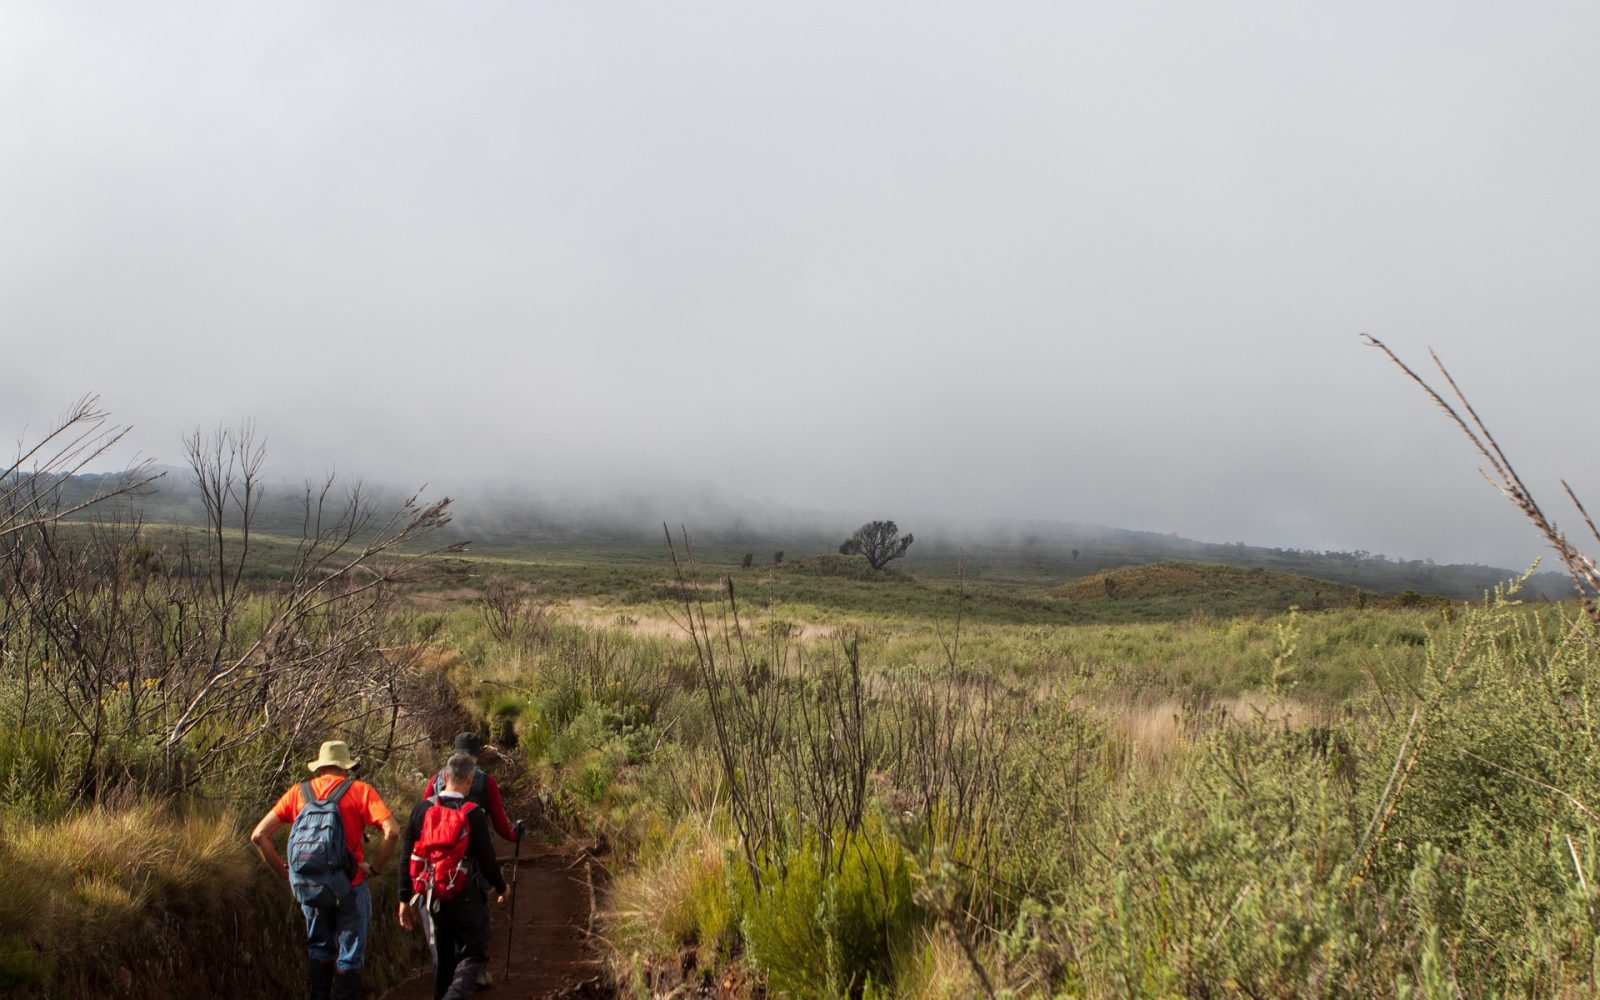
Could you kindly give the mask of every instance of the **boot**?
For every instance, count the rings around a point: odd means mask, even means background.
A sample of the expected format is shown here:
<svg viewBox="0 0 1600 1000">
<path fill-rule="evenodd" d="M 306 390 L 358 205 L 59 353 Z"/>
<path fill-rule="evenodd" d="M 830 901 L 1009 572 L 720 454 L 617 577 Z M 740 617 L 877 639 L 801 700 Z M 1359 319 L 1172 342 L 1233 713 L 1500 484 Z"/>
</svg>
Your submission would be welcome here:
<svg viewBox="0 0 1600 1000">
<path fill-rule="evenodd" d="M 361 984 L 361 969 L 340 970 L 334 978 L 331 1000 L 360 1000 L 362 995 Z"/>
<path fill-rule="evenodd" d="M 449 987 L 445 993 L 443 1000 L 466 1000 L 473 994 L 478 971 L 486 964 L 481 958 L 464 958 L 458 964 Z"/>
<path fill-rule="evenodd" d="M 312 1000 L 331 1000 L 331 993 L 335 972 L 335 963 L 333 959 L 322 961 L 314 960 L 310 962 L 308 975 L 309 995 Z"/>
</svg>

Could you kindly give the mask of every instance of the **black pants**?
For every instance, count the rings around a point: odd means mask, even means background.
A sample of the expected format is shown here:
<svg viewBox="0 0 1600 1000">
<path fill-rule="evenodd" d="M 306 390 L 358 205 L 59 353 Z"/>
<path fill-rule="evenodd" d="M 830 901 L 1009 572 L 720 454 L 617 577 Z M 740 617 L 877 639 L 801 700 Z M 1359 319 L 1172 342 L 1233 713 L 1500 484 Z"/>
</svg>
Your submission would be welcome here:
<svg viewBox="0 0 1600 1000">
<path fill-rule="evenodd" d="M 488 964 L 489 914 L 487 897 L 481 888 L 471 887 L 457 898 L 441 904 L 437 912 L 432 914 L 435 949 L 435 1000 L 465 1000 L 472 995 L 477 974 Z"/>
</svg>

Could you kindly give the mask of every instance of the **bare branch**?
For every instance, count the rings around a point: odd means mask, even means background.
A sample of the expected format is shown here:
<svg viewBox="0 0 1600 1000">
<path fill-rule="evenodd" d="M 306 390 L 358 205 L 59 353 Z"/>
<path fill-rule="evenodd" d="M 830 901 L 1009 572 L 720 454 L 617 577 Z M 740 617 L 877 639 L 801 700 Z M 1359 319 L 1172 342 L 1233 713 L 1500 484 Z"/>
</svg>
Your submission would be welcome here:
<svg viewBox="0 0 1600 1000">
<path fill-rule="evenodd" d="M 31 444 L 20 442 L 15 457 L 0 470 L 0 538 L 42 524 L 55 523 L 112 498 L 132 492 L 160 478 L 164 473 L 151 473 L 148 460 L 127 467 L 109 488 L 102 483 L 91 497 L 63 505 L 62 496 L 70 480 L 121 442 L 130 428 L 110 424 L 107 412 L 99 408 L 99 397 L 87 394 L 72 405 L 43 436 Z"/>
<path fill-rule="evenodd" d="M 1466 418 L 1424 379 L 1406 364 L 1384 343 L 1371 335 L 1362 334 L 1366 343 L 1380 350 L 1436 403 L 1469 439 L 1488 464 L 1489 471 L 1479 471 L 1530 520 L 1559 555 L 1591 620 L 1600 625 L 1600 606 L 1595 601 L 1600 593 L 1600 569 L 1595 560 L 1577 549 L 1547 516 L 1442 361 L 1430 350 L 1430 355 L 1465 412 Z M 1600 542 L 1600 530 L 1564 480 L 1563 487 L 1596 540 Z"/>
</svg>

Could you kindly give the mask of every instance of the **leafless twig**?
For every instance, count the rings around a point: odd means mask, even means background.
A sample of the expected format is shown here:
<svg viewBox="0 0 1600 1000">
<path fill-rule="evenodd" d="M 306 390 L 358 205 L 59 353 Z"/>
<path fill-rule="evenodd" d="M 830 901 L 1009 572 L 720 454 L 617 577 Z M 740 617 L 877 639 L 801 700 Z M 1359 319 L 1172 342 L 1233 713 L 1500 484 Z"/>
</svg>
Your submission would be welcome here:
<svg viewBox="0 0 1600 1000">
<path fill-rule="evenodd" d="M 1528 518 L 1558 553 L 1572 580 L 1587 614 L 1596 624 L 1600 624 L 1600 607 L 1595 600 L 1600 591 L 1600 567 L 1595 560 L 1579 550 L 1544 512 L 1498 443 L 1438 356 L 1430 350 L 1430 355 L 1460 406 L 1459 410 L 1377 338 L 1363 334 L 1366 343 L 1380 350 L 1427 394 L 1450 418 L 1467 437 L 1489 466 L 1479 471 Z M 1600 530 L 1564 479 L 1561 484 L 1596 541 L 1600 543 Z"/>
</svg>

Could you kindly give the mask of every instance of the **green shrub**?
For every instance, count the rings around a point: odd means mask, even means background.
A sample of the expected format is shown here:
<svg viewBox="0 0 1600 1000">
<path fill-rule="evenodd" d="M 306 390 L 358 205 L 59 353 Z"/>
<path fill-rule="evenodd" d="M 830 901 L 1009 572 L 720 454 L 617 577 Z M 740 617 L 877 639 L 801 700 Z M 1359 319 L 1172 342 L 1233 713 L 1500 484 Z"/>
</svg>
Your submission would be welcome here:
<svg viewBox="0 0 1600 1000">
<path fill-rule="evenodd" d="M 29 944 L 20 934 L 10 934 L 0 939 L 0 990 L 7 991 L 40 985 L 49 979 L 52 974 L 54 965 L 51 954 Z"/>
<path fill-rule="evenodd" d="M 0 781 L 9 781 L 13 773 L 20 768 L 26 769 L 31 777 L 52 781 L 56 779 L 62 752 L 61 742 L 53 732 L 33 727 L 25 728 L 0 727 Z"/>
<path fill-rule="evenodd" d="M 34 728 L 0 728 L 0 807 L 20 817 L 54 818 L 64 814 L 71 801 L 71 784 L 64 776 L 65 748 L 61 740 L 52 732 Z"/>
<path fill-rule="evenodd" d="M 837 854 L 826 854 L 821 839 L 809 833 L 788 853 L 762 867 L 758 884 L 747 870 L 737 878 L 743 915 L 742 931 L 752 959 L 767 975 L 770 988 L 777 994 L 803 998 L 859 997 L 870 984 L 892 982 L 897 958 L 910 949 L 920 919 L 913 904 L 909 864 L 901 846 L 880 821 L 871 820 L 857 834 L 835 837 Z"/>
<path fill-rule="evenodd" d="M 435 638 L 445 626 L 447 619 L 444 614 L 437 612 L 423 612 L 417 614 L 411 621 L 411 631 L 418 642 L 426 643 Z"/>
<path fill-rule="evenodd" d="M 520 694 L 505 692 L 495 696 L 489 703 L 487 712 L 491 741 L 501 747 L 514 749 L 520 747 L 521 737 L 518 728 L 518 721 L 525 711 L 526 703 Z"/>
<path fill-rule="evenodd" d="M 576 781 L 576 791 L 589 803 L 599 803 L 604 796 L 616 773 L 616 760 L 602 748 L 590 752 L 585 756 L 578 770 Z"/>
<path fill-rule="evenodd" d="M 582 691 L 578 686 L 570 684 L 546 687 L 537 697 L 537 704 L 540 720 L 547 730 L 554 733 L 567 729 L 585 706 L 586 699 Z"/>
</svg>

